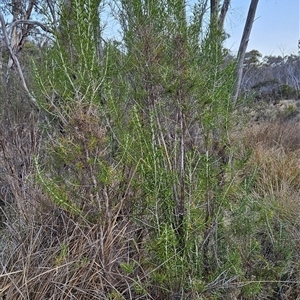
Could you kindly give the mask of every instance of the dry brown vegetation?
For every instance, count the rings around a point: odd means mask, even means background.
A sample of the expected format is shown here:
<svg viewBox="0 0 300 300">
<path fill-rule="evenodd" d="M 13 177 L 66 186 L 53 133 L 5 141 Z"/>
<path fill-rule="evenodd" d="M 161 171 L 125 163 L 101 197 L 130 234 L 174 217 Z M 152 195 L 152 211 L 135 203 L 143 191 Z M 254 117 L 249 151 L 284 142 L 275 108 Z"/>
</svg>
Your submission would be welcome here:
<svg viewBox="0 0 300 300">
<path fill-rule="evenodd" d="M 112 221 L 102 225 L 81 224 L 58 210 L 53 209 L 43 213 L 43 217 L 36 220 L 32 220 L 22 223 L 20 221 L 10 222 L 5 234 L 14 237 L 14 244 L 10 244 L 12 239 L 3 237 L 1 242 L 10 241 L 3 249 L 1 260 L 5 262 L 1 277 L 2 295 L 6 295 L 7 299 L 108 299 L 122 296 L 126 299 L 133 298 L 137 299 L 136 292 L 143 279 L 143 275 L 140 270 L 141 282 L 133 281 L 131 271 L 126 271 L 127 263 L 129 267 L 135 262 L 132 255 L 135 246 L 129 224 Z"/>
<path fill-rule="evenodd" d="M 38 186 L 33 184 L 33 154 L 38 152 L 39 130 L 35 126 L 33 119 L 21 128 L 19 115 L 16 124 L 9 126 L 11 130 L 3 130 L 1 157 L 3 169 L 1 179 L 3 189 L 2 200 L 6 205 L 2 207 L 5 218 L 3 225 L 1 241 L 1 287 L 0 294 L 7 299 L 162 299 L 167 294 L 157 287 L 149 285 L 151 281 L 151 270 L 147 243 L 150 237 L 145 236 L 146 232 L 128 216 L 128 209 L 117 191 L 123 185 L 114 183 L 109 191 L 110 203 L 114 203 L 112 197 L 116 197 L 120 202 L 93 216 L 87 214 L 101 204 L 91 201 L 85 215 L 71 215 L 70 211 L 59 208 Z M 226 289 L 222 296 L 234 299 L 253 299 L 243 296 L 247 287 L 257 284 L 262 291 L 256 299 L 290 299 L 295 298 L 299 291 L 298 282 L 300 270 L 298 252 L 300 245 L 300 236 L 298 232 L 300 208 L 299 198 L 300 176 L 300 127 L 298 123 L 280 121 L 251 124 L 239 132 L 239 138 L 234 140 L 236 152 L 234 156 L 236 160 L 248 158 L 244 166 L 237 171 L 235 179 L 231 184 L 236 185 L 234 202 L 237 206 L 244 205 L 238 202 L 239 195 L 246 192 L 238 186 L 248 177 L 254 178 L 247 197 L 265 212 L 256 218 L 259 213 L 254 208 L 250 235 L 238 233 L 235 228 L 236 216 L 234 212 L 238 208 L 233 208 L 227 220 L 232 239 L 242 254 L 246 274 L 242 282 L 237 275 L 230 280 L 221 275 L 202 289 L 202 294 L 194 291 L 185 295 L 191 299 L 209 299 L 213 290 Z M 83 137 L 89 140 L 93 132 L 100 133 L 91 117 L 83 117 L 90 125 L 82 129 L 82 114 L 80 120 L 74 117 L 74 127 L 80 142 Z M 273 264 L 269 282 L 266 278 L 260 278 L 260 271 L 270 268 Z M 68 168 L 78 168 L 77 162 L 84 164 L 84 158 L 70 161 Z M 248 253 L 252 249 L 248 242 L 260 244 L 258 253 Z M 16 173 L 21 161 L 26 162 L 22 169 L 22 177 Z M 85 196 L 87 191 L 74 189 L 74 194 Z M 68 127 L 58 144 L 68 139 Z M 131 179 L 126 177 L 127 186 L 125 194 L 129 193 Z M 284 250 L 289 242 L 289 261 Z M 171 300 L 181 295 L 179 290 L 174 296 L 168 294 Z M 284 262 L 285 266 L 276 266 L 277 261 Z M 97 197 L 104 200 L 104 190 L 100 189 L 103 193 Z M 98 139 L 102 148 L 104 140 Z M 287 235 L 281 240 L 278 235 Z M 100 149 L 90 147 L 89 151 Z"/>
<path fill-rule="evenodd" d="M 300 124 L 293 121 L 283 121 L 280 117 L 276 120 L 248 124 L 239 136 L 239 155 L 248 157 L 247 163 L 238 173 L 243 178 L 252 178 L 248 192 L 248 208 L 252 217 L 252 224 L 248 226 L 256 229 L 252 232 L 254 240 L 260 241 L 261 252 L 266 261 L 260 257 L 250 258 L 249 254 L 244 253 L 249 260 L 249 267 L 248 271 L 252 276 L 250 282 L 255 282 L 259 275 L 254 269 L 256 264 L 260 265 L 262 273 L 272 265 L 275 267 L 280 260 L 284 260 L 283 265 L 272 276 L 270 272 L 267 277 L 281 282 L 277 291 L 272 291 L 272 280 L 266 283 L 267 288 L 261 295 L 259 299 L 298 299 L 299 289 L 299 257 L 298 250 L 300 246 L 300 237 L 298 233 L 300 224 L 299 220 L 300 212 L 299 190 L 300 186 Z M 247 247 L 244 242 L 240 243 L 242 253 Z M 279 275 L 282 270 L 284 275 Z"/>
<path fill-rule="evenodd" d="M 300 127 L 298 123 L 286 122 L 276 122 L 270 123 L 255 125 L 246 130 L 245 146 L 252 150 L 252 154 L 248 164 L 256 171 L 257 181 L 254 191 L 262 197 L 274 197 L 276 201 L 281 202 L 282 207 L 288 210 L 290 207 L 290 217 L 296 213 L 293 208 L 297 203 L 292 204 L 296 199 L 299 192 L 300 184 Z"/>
</svg>

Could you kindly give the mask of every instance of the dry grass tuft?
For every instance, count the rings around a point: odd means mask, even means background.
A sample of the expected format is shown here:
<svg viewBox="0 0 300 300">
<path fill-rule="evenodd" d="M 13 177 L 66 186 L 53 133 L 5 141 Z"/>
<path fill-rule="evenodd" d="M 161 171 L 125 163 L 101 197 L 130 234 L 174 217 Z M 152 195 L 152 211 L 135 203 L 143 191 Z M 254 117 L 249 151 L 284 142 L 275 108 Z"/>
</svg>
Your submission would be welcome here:
<svg viewBox="0 0 300 300">
<path fill-rule="evenodd" d="M 256 175 L 255 192 L 261 197 L 273 201 L 273 205 L 277 207 L 284 217 L 297 220 L 300 214 L 300 200 L 299 202 L 300 190 L 300 125 L 291 123 L 266 123 L 268 124 L 255 125 L 246 130 L 246 147 L 251 147 L 252 154 L 247 167 L 255 171 Z"/>
<path fill-rule="evenodd" d="M 21 220 L 9 223 L 1 238 L 1 273 L 0 277 L 1 285 L 0 295 L 10 299 L 28 299 L 32 300 L 49 299 L 111 299 L 151 299 L 144 294 L 138 294 L 138 287 L 142 285 L 137 279 L 144 277 L 136 259 L 137 249 L 133 237 L 135 228 L 125 221 L 119 221 L 115 218 L 102 224 L 92 225 L 72 219 L 68 214 L 60 210 L 53 208 L 48 214 L 44 213 L 38 222 L 33 220 L 28 223 L 21 223 Z M 128 266 L 128 271 L 123 266 Z M 140 277 L 136 276 L 138 271 Z"/>
<path fill-rule="evenodd" d="M 275 123 L 269 123 L 255 124 L 246 130 L 246 136 L 247 146 L 249 146 L 253 149 L 259 145 L 260 145 L 267 149 L 280 149 L 286 152 L 292 152 L 300 150 L 300 125 L 292 122 L 277 122 Z"/>
</svg>

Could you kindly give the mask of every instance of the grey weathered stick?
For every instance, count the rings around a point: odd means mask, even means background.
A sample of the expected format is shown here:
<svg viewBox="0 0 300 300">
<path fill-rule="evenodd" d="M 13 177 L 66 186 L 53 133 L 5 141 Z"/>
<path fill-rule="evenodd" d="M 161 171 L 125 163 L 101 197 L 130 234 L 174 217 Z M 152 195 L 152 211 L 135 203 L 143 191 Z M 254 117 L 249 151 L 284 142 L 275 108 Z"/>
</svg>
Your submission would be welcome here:
<svg viewBox="0 0 300 300">
<path fill-rule="evenodd" d="M 28 95 L 31 100 L 35 103 L 36 103 L 36 101 L 35 97 L 31 94 L 29 90 L 22 71 L 19 61 L 12 48 L 10 44 L 8 35 L 6 29 L 4 18 L 2 13 L 0 11 L 0 18 L 1 26 L 4 38 L 4 41 L 11 57 L 11 58 L 16 66 L 19 75 L 24 89 Z"/>
</svg>

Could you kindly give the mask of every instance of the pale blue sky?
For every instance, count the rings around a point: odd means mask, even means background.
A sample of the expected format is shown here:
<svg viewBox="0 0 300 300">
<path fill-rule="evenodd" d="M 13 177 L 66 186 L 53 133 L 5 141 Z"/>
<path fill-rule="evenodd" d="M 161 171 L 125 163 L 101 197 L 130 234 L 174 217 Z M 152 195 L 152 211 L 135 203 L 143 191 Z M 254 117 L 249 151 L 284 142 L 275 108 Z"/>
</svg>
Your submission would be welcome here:
<svg viewBox="0 0 300 300">
<path fill-rule="evenodd" d="M 247 51 L 254 49 L 259 50 L 263 55 L 281 55 L 298 54 L 299 26 L 299 4 L 300 0 L 259 0 L 256 16 L 248 44 Z M 242 35 L 244 26 L 251 0 L 231 0 L 231 4 L 226 19 L 226 30 L 232 36 L 225 42 L 225 46 L 230 49 L 235 53 L 237 52 Z M 105 36 L 110 37 L 119 37 L 118 32 L 120 28 L 110 15 L 109 11 L 104 11 L 103 17 L 107 24 L 105 32 Z M 191 5 L 199 0 L 187 0 L 187 4 Z"/>
<path fill-rule="evenodd" d="M 256 19 L 253 26 L 247 50 L 257 49 L 264 55 L 277 55 L 298 54 L 299 26 L 299 0 L 259 0 L 258 7 L 256 13 Z M 232 37 L 225 42 L 227 47 L 234 51 L 238 50 L 240 40 L 242 36 L 243 28 L 246 19 L 249 6 L 251 1 L 249 0 L 231 0 L 231 7 L 228 13 L 226 27 L 227 31 Z"/>
<path fill-rule="evenodd" d="M 300 29 L 299 17 L 300 11 L 300 0 L 259 0 L 258 7 L 256 14 L 256 19 L 253 26 L 247 50 L 257 49 L 264 55 L 279 55 L 298 54 L 298 41 L 300 37 L 299 33 Z M 237 52 L 242 35 L 243 29 L 247 15 L 248 10 L 251 0 L 231 0 L 231 3 L 226 20 L 226 29 L 231 37 L 225 42 L 225 46 L 230 49 L 235 53 Z M 107 27 L 105 32 L 107 36 L 119 36 L 118 32 L 120 28 L 110 15 L 107 10 L 102 16 L 107 23 Z M 187 0 L 189 4 L 195 3 L 199 0 Z"/>
</svg>

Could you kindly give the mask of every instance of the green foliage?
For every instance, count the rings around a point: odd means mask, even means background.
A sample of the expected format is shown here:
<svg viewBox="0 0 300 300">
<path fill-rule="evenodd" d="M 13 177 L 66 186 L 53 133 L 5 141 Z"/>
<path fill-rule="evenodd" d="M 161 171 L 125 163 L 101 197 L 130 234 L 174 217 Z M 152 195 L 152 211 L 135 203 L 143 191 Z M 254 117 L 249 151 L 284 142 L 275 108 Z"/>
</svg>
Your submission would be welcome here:
<svg viewBox="0 0 300 300">
<path fill-rule="evenodd" d="M 92 28 L 97 16 L 92 13 L 92 5 L 83 5 L 80 1 L 76 1 L 71 15 L 67 10 L 62 12 L 61 30 L 57 37 L 57 41 L 48 52 L 44 70 L 39 71 L 38 82 L 45 100 L 39 104 L 63 124 L 63 133 L 53 137 L 49 154 L 50 176 L 45 182 L 53 195 L 58 188 L 64 193 L 63 202 L 79 206 L 82 216 L 92 210 L 105 211 L 105 215 L 114 213 L 115 201 L 98 192 L 117 187 L 124 195 L 127 215 L 147 234 L 148 244 L 146 248 L 145 266 L 149 282 L 164 288 L 157 288 L 163 294 L 178 292 L 183 288 L 188 289 L 197 282 L 206 282 L 218 269 L 218 261 L 225 261 L 225 257 L 220 259 L 213 255 L 215 242 L 222 239 L 222 231 L 217 231 L 215 226 L 222 217 L 222 212 L 227 204 L 224 176 L 227 166 L 227 134 L 230 127 L 231 93 L 234 82 L 234 66 L 224 62 L 225 53 L 222 47 L 223 33 L 212 26 L 204 35 L 200 25 L 203 11 L 196 10 L 192 22 L 187 22 L 184 1 L 151 2 L 145 3 L 138 1 L 121 1 L 122 17 L 121 21 L 125 51 L 120 51 L 117 44 L 111 43 L 106 45 L 102 57 L 97 56 L 97 43 Z M 123 263 L 119 266 L 129 276 L 135 276 L 131 263 Z M 118 179 L 114 165 L 118 165 L 118 170 L 126 170 Z M 109 131 L 103 133 L 101 124 L 108 124 Z M 185 280 L 190 275 L 194 276 L 191 282 Z M 231 264 L 241 264 L 232 258 Z"/>
<path fill-rule="evenodd" d="M 46 50 L 44 56 L 43 65 L 36 65 L 36 76 L 37 92 L 40 106 L 64 123 L 66 122 L 65 117 L 79 105 L 99 104 L 103 79 L 100 78 L 104 75 L 106 70 L 100 67 L 100 55 L 98 47 L 99 39 L 98 33 L 99 23 L 99 17 L 98 8 L 100 0 L 89 0 L 87 4 L 86 1 L 74 0 L 71 8 L 62 7 L 60 28 L 55 34 L 55 43 Z"/>
<path fill-rule="evenodd" d="M 245 53 L 245 57 L 244 64 L 246 68 L 249 68 L 254 66 L 258 66 L 260 63 L 261 57 L 262 59 L 262 54 L 257 50 L 252 50 L 250 51 Z"/>
<path fill-rule="evenodd" d="M 270 177 L 264 171 L 270 169 L 270 163 L 262 160 L 249 145 L 240 146 L 232 136 L 233 117 L 231 100 L 235 77 L 235 65 L 226 60 L 227 52 L 223 47 L 224 34 L 213 21 L 206 29 L 202 23 L 205 13 L 204 6 L 196 6 L 190 22 L 186 16 L 185 1 L 119 1 L 122 42 L 108 41 L 99 52 L 99 0 L 73 0 L 71 8 L 61 6 L 59 30 L 54 33 L 55 41 L 44 53 L 43 66 L 36 63 L 35 71 L 37 87 L 36 92 L 46 125 L 40 153 L 35 162 L 36 179 L 44 194 L 61 214 L 64 224 L 76 224 L 81 235 L 79 254 L 73 241 L 61 243 L 52 259 L 56 267 L 72 262 L 72 255 L 84 257 L 83 261 L 75 259 L 73 274 L 78 270 L 92 271 L 97 286 L 106 299 L 172 299 L 176 297 L 196 299 L 257 299 L 280 288 L 280 280 L 291 271 L 290 265 L 296 254 L 297 245 L 289 242 L 292 236 L 286 212 L 269 192 L 260 190 L 260 183 Z M 285 178 L 294 178 L 297 186 L 297 170 L 293 176 L 278 175 L 268 181 L 264 187 L 280 186 Z M 256 64 L 260 53 L 253 52 L 248 64 Z M 29 52 L 36 49 L 29 46 Z M 96 232 L 91 239 L 90 232 Z"/>
<path fill-rule="evenodd" d="M 279 93 L 282 99 L 294 99 L 296 97 L 297 93 L 297 91 L 291 86 L 287 84 L 281 84 L 279 88 Z"/>
<path fill-rule="evenodd" d="M 128 86 L 131 92 L 127 95 L 133 99 L 128 101 L 127 123 L 130 129 L 124 128 L 119 139 L 123 157 L 129 155 L 125 160 L 135 172 L 133 187 L 141 198 L 135 200 L 133 210 L 140 212 L 134 215 L 137 221 L 146 225 L 150 239 L 148 245 L 149 257 L 147 264 L 151 270 L 155 266 L 160 266 L 150 273 L 153 284 L 165 287 L 164 294 L 184 287 L 188 289 L 193 284 L 185 281 L 188 273 L 193 275 L 193 282 L 200 281 L 206 276 L 204 265 L 214 273 L 217 263 L 212 254 L 212 240 L 210 228 L 222 216 L 222 207 L 228 204 L 223 190 L 222 175 L 226 168 L 226 153 L 229 149 L 225 149 L 226 135 L 230 127 L 229 116 L 231 108 L 230 98 L 234 79 L 234 65 L 225 65 L 221 32 L 213 29 L 200 41 L 199 27 L 194 24 L 183 21 L 183 9 L 178 3 L 169 2 L 158 10 L 159 4 L 147 7 L 136 1 L 130 4 L 127 0 L 122 6 L 127 15 L 123 25 L 125 46 L 127 46 L 128 65 L 132 79 Z M 202 245 L 204 240 L 210 240 L 205 250 Z M 200 16 L 195 16 L 195 22 L 199 22 Z M 195 128 L 193 137 L 188 135 Z M 206 208 L 207 201 L 210 207 Z"/>
</svg>

